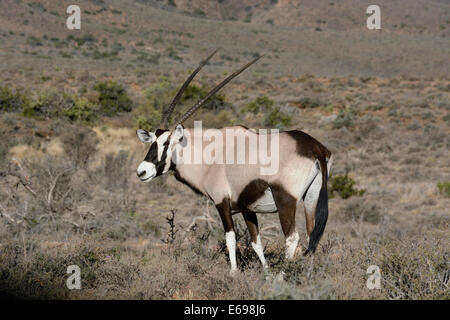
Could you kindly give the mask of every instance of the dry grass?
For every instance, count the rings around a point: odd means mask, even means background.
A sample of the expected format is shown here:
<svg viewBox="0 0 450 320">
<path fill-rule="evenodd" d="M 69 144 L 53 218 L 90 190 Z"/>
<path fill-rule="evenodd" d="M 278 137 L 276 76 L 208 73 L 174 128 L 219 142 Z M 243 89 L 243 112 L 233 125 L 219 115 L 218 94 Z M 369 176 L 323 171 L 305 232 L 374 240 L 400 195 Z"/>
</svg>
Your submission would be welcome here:
<svg viewBox="0 0 450 320">
<path fill-rule="evenodd" d="M 182 242 L 178 241 L 170 245 L 152 245 L 145 241 L 131 242 L 114 241 L 97 235 L 72 237 L 69 241 L 56 243 L 44 241 L 42 237 L 29 237 L 24 240 L 8 241 L 2 244 L 0 271 L 2 276 L 1 296 L 31 299 L 448 299 L 449 264 L 448 241 L 443 230 L 427 232 L 427 238 L 412 236 L 394 237 L 379 235 L 352 245 L 347 237 L 338 238 L 337 231 L 327 233 L 317 254 L 313 257 L 297 257 L 292 261 L 284 261 L 280 243 L 271 242 L 265 250 L 271 266 L 271 274 L 264 275 L 255 255 L 247 248 L 241 248 L 238 256 L 241 269 L 238 275 L 233 278 L 228 275 L 229 268 L 225 252 L 220 250 L 220 245 L 209 246 L 204 233 L 195 232 L 190 235 L 190 241 Z M 65 286 L 67 265 L 81 266 L 82 290 L 68 290 Z M 381 268 L 382 287 L 379 291 L 366 289 L 367 267 L 374 264 Z M 281 271 L 285 273 L 283 281 L 278 276 Z"/>
</svg>

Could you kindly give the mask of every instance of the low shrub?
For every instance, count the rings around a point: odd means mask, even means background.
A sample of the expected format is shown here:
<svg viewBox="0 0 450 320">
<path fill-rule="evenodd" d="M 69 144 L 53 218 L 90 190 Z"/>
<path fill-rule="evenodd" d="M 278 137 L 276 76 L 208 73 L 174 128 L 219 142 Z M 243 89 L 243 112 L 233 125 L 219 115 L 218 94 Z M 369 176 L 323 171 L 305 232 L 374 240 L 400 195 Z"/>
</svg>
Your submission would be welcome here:
<svg viewBox="0 0 450 320">
<path fill-rule="evenodd" d="M 268 127 L 282 128 L 291 124 L 292 118 L 291 116 L 287 114 L 282 111 L 281 110 L 279 106 L 277 106 L 272 108 L 265 114 L 264 121 L 264 125 Z"/>
<path fill-rule="evenodd" d="M 90 122 L 96 119 L 100 112 L 100 107 L 97 105 L 98 97 L 96 96 L 91 99 L 57 90 L 47 90 L 39 91 L 32 96 L 29 92 L 19 89 L 12 90 L 8 87 L 4 86 L 0 88 L 0 111 L 11 112 L 21 112 L 25 117 L 42 119 L 59 118 L 66 118 L 72 121 L 79 121 Z"/>
<path fill-rule="evenodd" d="M 449 294 L 448 285 L 449 279 L 449 255 L 448 250 L 437 254 L 438 248 L 434 248 L 430 246 L 430 240 L 426 239 L 421 239 L 421 241 L 414 240 L 406 241 L 399 245 L 389 244 L 382 248 L 380 256 L 376 262 L 382 271 L 382 277 L 385 294 L 389 299 L 410 299 L 414 300 L 429 299 L 436 299 L 449 300 Z M 439 248 L 438 242 L 432 244 Z"/>
<path fill-rule="evenodd" d="M 60 92 L 52 90 L 44 90 L 46 91 L 39 92 L 36 98 L 30 103 L 24 106 L 23 111 L 24 116 L 29 117 L 43 118 L 47 119 L 49 118 L 63 115 L 66 110 L 72 107 L 75 103 L 74 98 L 64 92 Z"/>
<path fill-rule="evenodd" d="M 206 13 L 202 10 L 198 8 L 195 8 L 193 13 L 196 15 L 204 17 L 206 16 Z"/>
<path fill-rule="evenodd" d="M 141 104 L 135 109 L 134 114 L 135 123 L 137 127 L 149 131 L 156 128 L 160 123 L 162 119 L 162 111 L 168 104 L 175 94 L 170 81 L 168 77 L 161 77 L 159 80 L 151 84 L 144 92 L 145 98 L 145 102 Z M 177 114 L 177 108 L 174 113 Z"/>
<path fill-rule="evenodd" d="M 358 189 L 354 187 L 356 183 L 352 178 L 346 174 L 342 175 L 330 176 L 329 181 L 331 185 L 330 186 L 328 191 L 329 193 L 329 197 L 332 198 L 334 197 L 336 192 L 342 199 L 347 199 L 353 196 L 361 196 L 367 191 L 363 189 Z"/>
<path fill-rule="evenodd" d="M 98 109 L 99 109 L 97 105 L 93 104 L 84 98 L 78 98 L 70 108 L 64 110 L 64 115 L 68 118 L 73 121 L 78 121 L 91 122 L 97 118 L 98 113 Z"/>
<path fill-rule="evenodd" d="M 357 220 L 361 220 L 373 224 L 377 224 L 381 222 L 383 218 L 382 210 L 378 203 L 364 200 L 364 198 L 353 198 L 347 201 L 342 212 L 345 221 Z"/>
<path fill-rule="evenodd" d="M 43 44 L 41 40 L 34 36 L 31 36 L 27 38 L 26 42 L 28 45 L 35 46 L 42 46 Z"/>
<path fill-rule="evenodd" d="M 20 111 L 30 103 L 30 99 L 28 94 L 22 90 L 18 89 L 13 90 L 6 86 L 0 86 L 0 111 L 15 112 Z"/>
<path fill-rule="evenodd" d="M 182 57 L 178 55 L 178 53 L 175 48 L 171 47 L 168 47 L 165 51 L 165 53 L 168 57 L 181 62 L 183 61 L 183 59 Z"/>
<path fill-rule="evenodd" d="M 110 61 L 119 60 L 120 60 L 119 56 L 117 51 L 100 51 L 96 49 L 92 53 L 92 57 L 97 60 L 100 59 L 109 59 Z"/>
<path fill-rule="evenodd" d="M 72 125 L 67 127 L 66 130 L 62 136 L 62 141 L 65 154 L 70 157 L 76 166 L 84 167 L 88 164 L 88 160 L 96 153 L 97 149 L 97 145 L 99 141 L 96 133 L 92 129 L 85 127 L 81 127 Z"/>
<path fill-rule="evenodd" d="M 333 123 L 333 127 L 336 129 L 339 129 L 343 127 L 352 127 L 354 124 L 354 120 L 355 116 L 354 112 L 350 111 L 341 111 L 337 116 Z"/>
<path fill-rule="evenodd" d="M 274 101 L 270 99 L 266 96 L 260 96 L 246 105 L 242 108 L 242 112 L 249 112 L 253 114 L 256 114 L 260 112 L 264 112 L 272 108 L 274 104 Z"/>
<path fill-rule="evenodd" d="M 67 36 L 67 40 L 76 42 L 78 46 L 82 46 L 86 43 L 93 43 L 97 42 L 97 39 L 91 34 L 86 34 L 80 37 L 76 37 L 72 35 Z"/>
<path fill-rule="evenodd" d="M 129 112 L 132 110 L 133 104 L 132 100 L 129 97 L 124 87 L 121 85 L 113 81 L 99 81 L 93 86 L 94 90 L 98 92 L 98 98 L 99 110 L 102 115 L 113 116 L 120 112 Z"/>
<path fill-rule="evenodd" d="M 203 127 L 208 128 L 221 128 L 223 127 L 235 125 L 237 122 L 235 117 L 234 116 L 232 111 L 228 110 L 222 110 L 217 113 L 218 114 L 211 112 L 204 112 L 201 116 L 201 118 L 203 122 Z"/>
<path fill-rule="evenodd" d="M 137 128 L 143 129 L 148 131 L 155 130 L 160 125 L 162 117 L 162 112 L 159 110 L 150 107 L 146 105 L 142 105 L 138 107 L 137 115 L 135 117 L 135 121 Z"/>
<path fill-rule="evenodd" d="M 188 86 L 184 92 L 181 99 L 181 103 L 194 103 L 202 98 L 206 96 L 209 90 L 203 83 L 201 86 L 193 85 Z M 210 98 L 205 104 L 202 108 L 208 110 L 217 110 L 223 108 L 225 105 L 225 96 L 221 94 L 216 94 Z"/>
<path fill-rule="evenodd" d="M 441 194 L 445 195 L 446 197 L 450 197 L 450 181 L 445 181 L 443 182 L 439 182 L 438 181 L 437 186 Z"/>
<path fill-rule="evenodd" d="M 246 113 L 246 112 L 254 114 L 263 113 L 264 115 L 264 126 L 271 127 L 282 128 L 291 124 L 292 118 L 289 114 L 286 113 L 281 110 L 280 106 L 276 105 L 274 101 L 270 99 L 266 96 L 260 96 L 243 107 L 241 113 Z"/>
<path fill-rule="evenodd" d="M 147 130 L 155 129 L 160 123 L 162 119 L 162 113 L 173 98 L 179 88 L 177 86 L 173 86 L 167 77 L 161 77 L 158 81 L 152 84 L 145 92 L 146 102 L 137 107 L 135 113 L 135 122 L 137 127 Z M 210 90 L 204 85 L 190 85 L 185 90 L 180 100 L 180 105 L 186 105 L 191 106 L 206 95 Z M 220 94 L 216 94 L 208 100 L 202 108 L 208 111 L 217 112 L 218 110 L 219 119 L 227 120 L 229 124 L 233 120 L 228 114 L 222 113 L 226 105 L 225 96 Z M 182 113 L 187 109 L 180 106 L 177 107 L 169 120 L 178 119 Z M 219 123 L 215 120 L 210 123 L 216 124 Z"/>
<path fill-rule="evenodd" d="M 306 97 L 302 97 L 296 102 L 303 108 L 315 108 L 320 107 L 323 103 L 323 102 L 316 98 Z"/>
</svg>

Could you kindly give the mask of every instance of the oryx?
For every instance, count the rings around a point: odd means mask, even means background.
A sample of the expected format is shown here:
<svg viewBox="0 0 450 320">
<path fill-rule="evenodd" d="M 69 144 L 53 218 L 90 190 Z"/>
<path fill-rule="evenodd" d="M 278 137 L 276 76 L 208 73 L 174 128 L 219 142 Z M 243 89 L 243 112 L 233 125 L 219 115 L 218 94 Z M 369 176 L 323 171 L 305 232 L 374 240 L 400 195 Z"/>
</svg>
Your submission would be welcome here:
<svg viewBox="0 0 450 320">
<path fill-rule="evenodd" d="M 332 156 L 328 149 L 308 134 L 297 130 L 275 133 L 268 133 L 264 136 L 242 126 L 213 130 L 213 137 L 224 136 L 226 129 L 234 130 L 237 140 L 241 136 L 248 138 L 265 138 L 267 148 L 278 144 L 278 158 L 279 164 L 277 172 L 261 175 L 261 162 L 251 163 L 193 163 L 177 161 L 176 155 L 187 150 L 203 152 L 211 137 L 196 136 L 193 129 L 185 129 L 182 124 L 187 119 L 213 95 L 231 80 L 259 59 L 258 57 L 228 77 L 191 108 L 184 115 L 170 130 L 167 126 L 168 120 L 183 92 L 193 78 L 214 54 L 217 50 L 203 61 L 185 82 L 163 115 L 163 128 L 153 132 L 137 129 L 137 136 L 142 142 L 151 144 L 149 150 L 144 160 L 137 169 L 139 179 L 147 182 L 160 175 L 172 171 L 176 179 L 188 185 L 191 189 L 208 197 L 214 202 L 224 226 L 232 273 L 237 269 L 235 252 L 236 244 L 232 214 L 242 213 L 251 236 L 252 246 L 264 267 L 268 266 L 263 253 L 256 213 L 278 213 L 282 229 L 286 239 L 286 258 L 293 258 L 299 239 L 295 226 L 296 207 L 300 200 L 304 200 L 307 233 L 309 237 L 309 245 L 304 254 L 314 252 L 324 231 L 328 216 L 327 180 L 332 162 Z M 244 143 L 245 159 L 261 151 L 261 146 Z M 237 146 L 228 147 L 224 141 L 222 148 L 224 154 L 235 151 Z"/>
</svg>

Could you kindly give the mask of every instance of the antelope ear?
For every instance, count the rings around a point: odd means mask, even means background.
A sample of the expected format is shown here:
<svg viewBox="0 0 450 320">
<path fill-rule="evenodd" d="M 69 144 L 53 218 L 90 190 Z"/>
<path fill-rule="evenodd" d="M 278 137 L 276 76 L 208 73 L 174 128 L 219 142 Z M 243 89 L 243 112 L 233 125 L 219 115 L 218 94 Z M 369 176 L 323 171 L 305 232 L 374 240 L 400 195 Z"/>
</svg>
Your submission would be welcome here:
<svg viewBox="0 0 450 320">
<path fill-rule="evenodd" d="M 138 129 L 136 133 L 141 142 L 146 143 L 151 143 L 155 141 L 156 139 L 156 135 L 153 133 L 142 129 Z"/>
<path fill-rule="evenodd" d="M 181 141 L 184 135 L 184 127 L 180 124 L 178 125 L 177 125 L 173 133 L 174 138 L 175 138 L 177 142 Z"/>
</svg>

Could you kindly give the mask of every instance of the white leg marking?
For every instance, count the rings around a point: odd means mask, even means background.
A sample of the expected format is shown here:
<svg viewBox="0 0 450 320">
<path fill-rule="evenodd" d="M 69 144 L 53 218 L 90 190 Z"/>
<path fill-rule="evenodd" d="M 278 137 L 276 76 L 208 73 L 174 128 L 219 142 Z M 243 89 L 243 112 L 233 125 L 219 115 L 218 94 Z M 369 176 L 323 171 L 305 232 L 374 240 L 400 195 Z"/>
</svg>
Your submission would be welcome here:
<svg viewBox="0 0 450 320">
<path fill-rule="evenodd" d="M 290 236 L 286 238 L 286 248 L 285 257 L 288 259 L 292 259 L 295 253 L 298 243 L 299 239 L 299 235 L 297 231 L 296 231 L 290 235 Z"/>
<path fill-rule="evenodd" d="M 264 269 L 268 268 L 268 266 L 264 256 L 262 243 L 261 242 L 260 236 L 258 233 L 256 243 L 254 243 L 252 242 L 251 244 L 254 250 L 258 256 L 262 264 Z"/>
<path fill-rule="evenodd" d="M 237 271 L 236 256 L 236 243 L 235 232 L 233 231 L 228 231 L 230 232 L 226 232 L 226 243 L 229 253 L 229 255 L 231 266 L 230 274 L 232 275 Z"/>
</svg>

